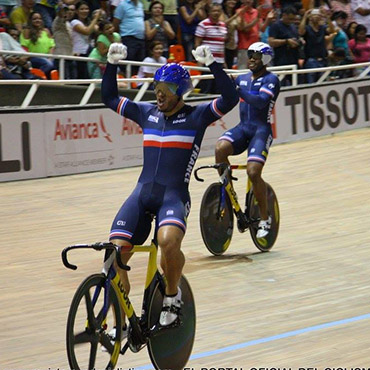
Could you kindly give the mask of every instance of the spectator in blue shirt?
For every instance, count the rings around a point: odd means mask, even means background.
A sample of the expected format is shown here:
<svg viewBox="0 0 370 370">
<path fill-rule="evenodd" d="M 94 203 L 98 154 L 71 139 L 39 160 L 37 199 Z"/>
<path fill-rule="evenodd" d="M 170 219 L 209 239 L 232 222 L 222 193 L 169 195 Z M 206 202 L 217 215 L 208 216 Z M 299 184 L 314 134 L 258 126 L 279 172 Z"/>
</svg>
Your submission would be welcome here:
<svg viewBox="0 0 370 370">
<path fill-rule="evenodd" d="M 113 18 L 113 24 L 116 31 L 120 33 L 122 43 L 127 46 L 127 60 L 136 61 L 142 61 L 145 57 L 145 33 L 144 12 L 143 3 L 139 0 L 122 0 L 115 10 Z M 132 74 L 137 74 L 138 67 L 133 67 Z"/>
<path fill-rule="evenodd" d="M 296 9 L 293 7 L 287 7 L 282 10 L 282 15 L 281 19 L 270 26 L 268 39 L 269 45 L 273 47 L 274 51 L 274 56 L 273 61 L 275 66 L 278 66 L 294 64 L 298 64 L 300 40 L 299 38 L 298 31 L 294 23 L 296 16 Z M 291 76 L 286 76 L 282 82 L 283 87 L 291 85 Z"/>
</svg>

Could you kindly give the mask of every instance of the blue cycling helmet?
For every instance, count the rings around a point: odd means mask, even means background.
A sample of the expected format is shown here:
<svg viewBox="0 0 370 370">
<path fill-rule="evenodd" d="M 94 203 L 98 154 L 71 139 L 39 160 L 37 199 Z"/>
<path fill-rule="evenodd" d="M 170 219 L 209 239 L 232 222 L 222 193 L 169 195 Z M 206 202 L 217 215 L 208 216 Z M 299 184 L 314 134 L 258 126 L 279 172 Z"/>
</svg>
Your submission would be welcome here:
<svg viewBox="0 0 370 370">
<path fill-rule="evenodd" d="M 178 64 L 174 63 L 168 63 L 161 67 L 157 70 L 154 76 L 154 81 L 159 82 L 172 83 L 177 85 L 176 95 L 181 96 L 193 89 L 193 86 L 189 72 L 182 66 Z"/>
</svg>

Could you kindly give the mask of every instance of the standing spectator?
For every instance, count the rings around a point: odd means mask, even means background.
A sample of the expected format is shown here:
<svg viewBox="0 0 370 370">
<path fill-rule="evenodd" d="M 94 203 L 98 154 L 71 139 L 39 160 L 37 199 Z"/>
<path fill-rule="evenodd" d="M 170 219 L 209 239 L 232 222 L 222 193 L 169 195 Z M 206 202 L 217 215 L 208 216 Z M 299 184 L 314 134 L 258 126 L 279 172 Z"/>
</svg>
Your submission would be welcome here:
<svg viewBox="0 0 370 370">
<path fill-rule="evenodd" d="M 226 68 L 224 50 L 225 52 L 225 43 L 227 35 L 227 28 L 224 22 L 220 21 L 220 17 L 222 13 L 222 4 L 214 3 L 209 6 L 209 17 L 199 23 L 196 29 L 195 36 L 195 48 L 201 45 L 208 46 L 217 63 L 220 63 L 225 69 Z M 218 92 L 216 89 L 216 83 L 214 79 L 201 81 L 200 86 L 203 93 L 214 93 Z"/>
<path fill-rule="evenodd" d="M 72 56 L 73 54 L 72 25 L 71 27 L 70 21 L 74 14 L 75 6 L 63 4 L 57 8 L 57 15 L 53 22 L 52 26 L 52 30 L 54 38 L 55 43 L 54 54 L 64 55 L 68 55 Z M 75 79 L 77 74 L 75 61 L 70 60 L 65 60 L 64 79 Z M 56 67 L 59 71 L 59 66 L 60 62 L 58 58 L 54 62 Z"/>
<path fill-rule="evenodd" d="M 300 12 L 303 7 L 303 4 L 301 0 L 280 0 L 281 12 L 284 8 L 289 7 L 294 7 L 298 13 Z"/>
<path fill-rule="evenodd" d="M 31 16 L 29 27 L 23 30 L 20 36 L 20 44 L 28 51 L 32 53 L 52 54 L 55 42 L 49 30 L 44 27 L 42 16 L 39 12 L 33 12 Z M 33 67 L 41 69 L 50 79 L 50 73 L 54 68 L 54 63 L 49 59 L 41 57 L 31 57 L 30 61 L 31 61 Z"/>
<path fill-rule="evenodd" d="M 354 59 L 354 63 L 370 62 L 370 40 L 367 36 L 367 30 L 365 26 L 361 24 L 356 27 L 354 37 L 353 39 L 349 40 L 348 44 L 350 49 L 352 52 Z M 362 72 L 357 70 L 356 72 Z"/>
<path fill-rule="evenodd" d="M 76 4 L 76 18 L 71 21 L 72 31 L 73 48 L 73 52 L 75 56 L 87 57 L 91 49 L 90 42 L 90 35 L 94 32 L 98 31 L 97 21 L 98 22 L 100 16 L 100 12 L 96 12 L 94 17 L 90 23 L 89 18 L 90 9 L 88 5 L 84 0 Z M 77 79 L 85 79 L 89 78 L 87 69 L 86 62 L 79 61 L 76 63 L 77 67 Z"/>
<path fill-rule="evenodd" d="M 349 41 L 350 40 L 354 38 L 354 33 L 357 26 L 358 25 L 357 22 L 350 22 L 347 27 L 346 29 L 346 33 L 348 37 Z"/>
<path fill-rule="evenodd" d="M 199 22 L 206 18 L 207 15 L 205 9 L 207 0 L 200 0 L 197 4 L 195 0 L 182 0 L 182 4 L 179 9 L 180 24 L 182 40 L 182 44 L 184 48 L 185 52 L 185 56 L 187 61 L 192 61 L 192 50 L 194 49 L 195 33 L 196 28 Z"/>
<path fill-rule="evenodd" d="M 247 65 L 247 51 L 250 45 L 254 43 L 259 41 L 259 21 L 260 23 L 259 15 L 257 9 L 253 8 L 253 0 L 242 0 L 242 7 L 237 10 L 243 12 L 242 16 L 239 18 L 238 27 L 237 25 L 238 33 L 238 69 L 246 69 Z"/>
<path fill-rule="evenodd" d="M 277 11 L 275 10 L 271 10 L 268 14 L 263 23 L 261 26 L 261 30 L 260 37 L 261 42 L 268 43 L 268 41 L 270 30 L 270 26 L 277 21 Z"/>
<path fill-rule="evenodd" d="M 269 31 L 268 43 L 274 50 L 273 64 L 276 66 L 294 64 L 298 65 L 300 40 L 299 39 L 298 31 L 294 23 L 296 18 L 296 9 L 293 7 L 287 7 L 282 9 L 282 16 L 280 20 L 272 24 Z M 282 86 L 291 86 L 291 75 L 285 77 L 281 83 Z"/>
<path fill-rule="evenodd" d="M 201 45 L 204 45 L 209 47 L 216 61 L 217 62 L 225 66 L 225 55 L 224 55 L 226 36 L 227 38 L 227 28 L 224 22 L 220 21 L 220 17 L 222 13 L 222 8 L 221 4 L 213 3 L 210 7 L 209 13 L 209 17 L 199 23 L 196 29 L 195 34 L 195 48 Z"/>
<path fill-rule="evenodd" d="M 346 12 L 341 11 L 337 11 L 332 14 L 331 20 L 332 19 L 333 24 L 336 28 L 337 33 L 332 40 L 333 50 L 338 49 L 343 49 L 345 52 L 347 60 L 348 59 L 352 58 L 352 54 L 349 48 L 348 41 L 348 37 L 344 29 L 346 22 L 348 17 Z M 338 51 L 338 54 L 336 55 L 337 61 L 341 58 L 341 51 Z"/>
<path fill-rule="evenodd" d="M 238 36 L 237 31 L 238 19 L 241 15 L 241 12 L 236 12 L 237 0 L 225 0 L 223 4 L 223 8 L 224 12 L 223 15 L 223 19 L 226 25 L 227 29 L 227 35 L 225 45 L 225 61 L 227 68 L 231 69 L 234 64 L 234 60 L 237 55 L 237 46 Z"/>
<path fill-rule="evenodd" d="M 113 24 L 116 31 L 120 33 L 122 43 L 127 46 L 127 60 L 132 61 L 142 61 L 145 56 L 145 31 L 143 3 L 139 0 L 124 0 L 119 3 L 114 13 Z M 136 74 L 138 69 L 137 67 L 134 67 L 132 73 Z"/>
<path fill-rule="evenodd" d="M 34 0 L 22 0 L 21 6 L 17 7 L 11 12 L 10 17 L 11 23 L 21 32 L 25 26 L 29 23 L 30 14 L 34 9 Z"/>
<path fill-rule="evenodd" d="M 354 20 L 359 24 L 366 26 L 367 32 L 370 32 L 370 4 L 368 0 L 351 0 L 351 7 Z"/>
<path fill-rule="evenodd" d="M 326 59 L 328 55 L 326 45 L 326 35 L 334 33 L 335 29 L 329 17 L 326 18 L 329 25 L 323 25 L 321 24 L 323 16 L 319 9 L 315 8 L 310 10 L 306 11 L 299 26 L 299 35 L 304 36 L 305 44 L 304 52 L 305 56 L 304 69 L 317 68 L 325 67 L 328 64 Z M 308 83 L 316 82 L 320 75 L 320 73 L 307 73 L 306 78 Z M 309 18 L 309 25 L 308 23 Z"/>
<path fill-rule="evenodd" d="M 273 10 L 274 5 L 276 6 L 276 4 L 273 4 L 273 1 L 271 0 L 257 0 L 256 3 L 257 8 L 259 8 L 261 9 L 260 14 L 262 20 L 265 20 L 267 17 L 270 11 Z M 275 3 L 275 1 L 274 2 Z"/>
<path fill-rule="evenodd" d="M 161 0 L 164 6 L 164 9 L 163 14 L 165 19 L 171 26 L 175 34 L 175 38 L 171 40 L 169 40 L 169 45 L 175 44 L 179 41 L 177 39 L 177 35 L 179 28 L 179 24 L 178 5 L 178 1 L 176 0 Z"/>
<path fill-rule="evenodd" d="M 89 55 L 89 58 L 94 58 L 100 62 L 89 62 L 87 63 L 89 75 L 90 78 L 97 79 L 102 78 L 103 73 L 105 69 L 105 65 L 107 60 L 107 54 L 109 47 L 113 42 L 117 43 L 121 43 L 121 38 L 118 32 L 114 32 L 114 27 L 112 23 L 107 21 L 104 21 L 99 24 L 100 35 L 97 37 L 96 46 Z"/>
<path fill-rule="evenodd" d="M 168 58 L 168 49 L 169 41 L 175 38 L 175 33 L 171 26 L 169 22 L 164 19 L 163 12 L 164 8 L 163 4 L 159 1 L 155 0 L 151 4 L 149 8 L 151 15 L 149 19 L 145 21 L 145 30 L 146 40 L 150 42 L 153 41 L 160 41 L 163 46 L 163 53 L 166 58 Z"/>
<path fill-rule="evenodd" d="M 351 7 L 351 3 L 350 0 L 331 0 L 331 9 L 334 15 L 335 12 L 341 11 L 347 14 L 347 17 L 345 23 L 345 27 L 347 27 L 349 23 L 353 22 L 354 20 L 352 11 Z"/>
<path fill-rule="evenodd" d="M 58 2 L 58 0 L 41 0 L 35 4 L 35 11 L 39 12 L 42 16 L 42 17 L 45 27 L 51 30 L 53 21 L 56 16 L 56 9 Z"/>
</svg>

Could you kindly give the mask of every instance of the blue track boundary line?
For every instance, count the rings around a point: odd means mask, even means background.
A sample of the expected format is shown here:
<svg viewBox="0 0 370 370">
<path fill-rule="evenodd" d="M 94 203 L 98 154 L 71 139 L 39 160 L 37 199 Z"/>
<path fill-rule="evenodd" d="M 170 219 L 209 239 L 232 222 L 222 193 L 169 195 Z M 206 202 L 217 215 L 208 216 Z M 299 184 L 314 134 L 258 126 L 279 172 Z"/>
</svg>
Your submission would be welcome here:
<svg viewBox="0 0 370 370">
<path fill-rule="evenodd" d="M 351 323 L 363 320 L 370 319 L 370 313 L 354 317 L 335 321 L 317 325 L 295 330 L 276 335 L 258 339 L 240 343 L 215 350 L 204 352 L 197 354 L 191 355 L 189 361 L 193 360 L 212 356 L 248 347 L 259 344 L 273 341 L 295 336 L 306 333 L 317 331 Z M 153 367 L 150 363 L 150 365 L 145 365 L 141 367 L 135 367 L 134 370 L 146 370 L 153 369 Z"/>
</svg>

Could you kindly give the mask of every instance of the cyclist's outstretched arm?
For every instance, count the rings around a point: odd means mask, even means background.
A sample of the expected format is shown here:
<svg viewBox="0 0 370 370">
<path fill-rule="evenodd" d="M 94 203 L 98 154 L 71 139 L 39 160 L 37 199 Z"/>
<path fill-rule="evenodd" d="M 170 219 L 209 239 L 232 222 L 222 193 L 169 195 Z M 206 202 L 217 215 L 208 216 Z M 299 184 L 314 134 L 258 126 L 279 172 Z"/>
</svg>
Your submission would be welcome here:
<svg viewBox="0 0 370 370">
<path fill-rule="evenodd" d="M 234 81 L 226 74 L 222 68 L 222 65 L 216 62 L 214 62 L 208 66 L 214 76 L 218 89 L 221 93 L 220 97 L 216 99 L 217 108 L 223 115 L 232 110 L 236 106 L 239 101 L 239 98 Z"/>
<path fill-rule="evenodd" d="M 125 59 L 127 54 L 126 48 L 123 44 L 114 44 L 113 46 L 113 51 L 110 47 L 108 54 L 108 62 L 104 74 L 103 74 L 101 90 L 102 100 L 105 105 L 121 115 L 137 121 L 140 111 L 138 104 L 133 102 L 127 98 L 119 96 L 117 84 L 117 64 L 120 59 Z M 117 49 L 114 48 L 117 45 Z"/>
<path fill-rule="evenodd" d="M 222 116 L 231 110 L 238 103 L 239 99 L 234 81 L 229 78 L 227 74 L 223 70 L 221 64 L 217 63 L 214 58 L 208 46 L 200 45 L 197 49 L 192 51 L 195 59 L 199 62 L 204 64 L 209 67 L 215 79 L 217 87 L 221 92 L 221 96 L 213 101 L 210 106 L 213 114 L 218 118 Z"/>
</svg>

